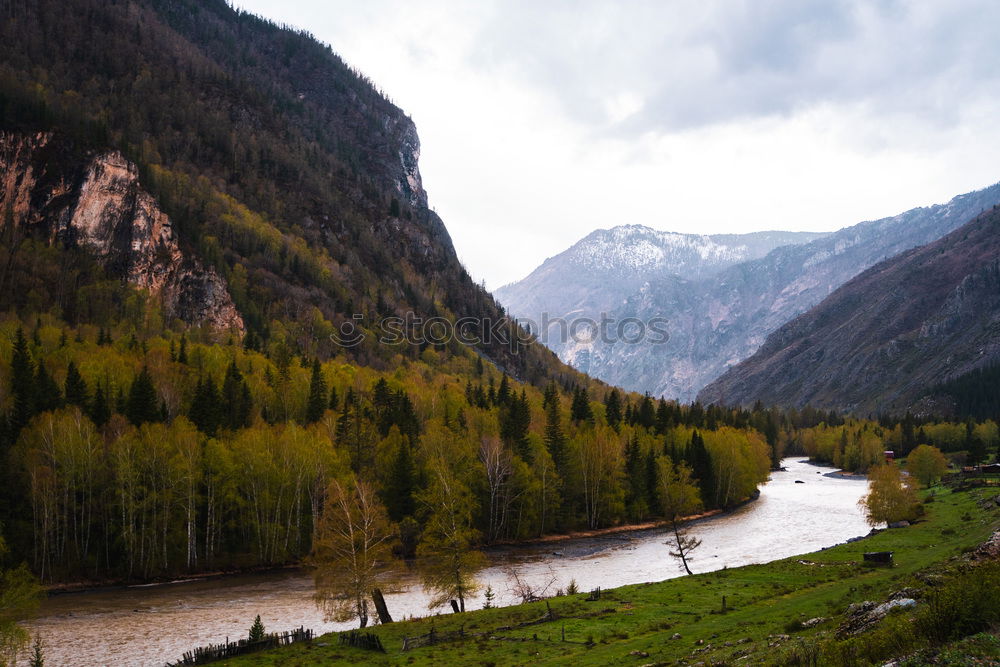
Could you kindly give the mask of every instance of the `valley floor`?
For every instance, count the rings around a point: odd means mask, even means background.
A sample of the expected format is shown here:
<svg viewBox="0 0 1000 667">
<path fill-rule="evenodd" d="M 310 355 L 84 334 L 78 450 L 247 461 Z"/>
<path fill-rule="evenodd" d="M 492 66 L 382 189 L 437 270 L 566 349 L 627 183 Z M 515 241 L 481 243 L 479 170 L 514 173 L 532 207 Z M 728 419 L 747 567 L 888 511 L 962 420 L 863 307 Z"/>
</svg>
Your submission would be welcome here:
<svg viewBox="0 0 1000 667">
<path fill-rule="evenodd" d="M 436 616 L 371 628 L 380 638 L 387 652 L 379 653 L 341 646 L 335 633 L 312 641 L 219 664 L 262 665 L 367 664 L 398 665 L 483 664 L 492 665 L 543 664 L 604 665 L 609 664 L 881 664 L 898 655 L 921 651 L 912 663 L 967 664 L 949 661 L 948 655 L 981 655 L 987 665 L 1000 658 L 1000 643 L 994 635 L 982 634 L 952 645 L 936 646 L 913 630 L 896 637 L 888 628 L 870 630 L 859 638 L 837 638 L 837 630 L 846 617 L 848 605 L 868 601 L 881 603 L 899 591 L 919 602 L 898 616 L 907 623 L 891 627 L 911 628 L 907 614 L 919 614 L 928 609 L 937 610 L 939 594 L 928 589 L 955 579 L 971 553 L 1000 527 L 996 487 L 957 491 L 936 488 L 925 519 L 907 528 L 882 531 L 865 540 L 779 561 L 603 591 L 597 600 L 589 601 L 587 592 L 514 607 Z M 433 630 L 439 638 L 457 635 L 436 645 L 403 651 L 403 638 L 425 635 Z M 895 564 L 890 568 L 866 566 L 862 561 L 863 551 L 893 551 Z M 996 615 L 1000 597 L 984 602 Z M 995 553 L 984 567 L 998 568 Z"/>
</svg>

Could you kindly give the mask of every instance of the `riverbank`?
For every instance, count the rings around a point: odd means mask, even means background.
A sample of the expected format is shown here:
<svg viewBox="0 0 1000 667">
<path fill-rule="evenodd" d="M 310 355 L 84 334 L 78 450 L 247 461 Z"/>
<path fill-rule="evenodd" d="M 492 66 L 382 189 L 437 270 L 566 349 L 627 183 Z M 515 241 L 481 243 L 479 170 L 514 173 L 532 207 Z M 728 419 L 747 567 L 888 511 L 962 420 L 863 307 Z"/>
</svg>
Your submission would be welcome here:
<svg viewBox="0 0 1000 667">
<path fill-rule="evenodd" d="M 111 579 L 53 583 L 43 586 L 48 596 L 155 586 L 165 586 L 189 582 L 218 580 L 256 574 L 263 574 L 293 571 L 309 571 L 308 566 L 300 562 L 294 562 L 276 566 L 260 566 L 209 571 L 165 577 L 156 577 L 146 580 Z M 566 532 L 521 540 L 505 540 L 483 547 L 486 551 L 506 549 L 528 548 L 546 544 L 625 535 L 666 528 L 670 522 L 661 520 L 630 524 L 626 524 L 599 529 Z M 685 523 L 697 522 L 730 513 L 757 499 L 760 494 L 759 489 L 754 495 L 729 508 L 712 510 L 684 517 L 681 521 Z"/>
<path fill-rule="evenodd" d="M 670 522 L 666 520 L 651 521 L 613 526 L 604 528 L 543 535 L 539 537 L 522 540 L 505 540 L 494 543 L 491 547 L 526 547 L 570 541 L 580 539 L 592 539 L 634 533 L 640 533 L 663 528 L 670 526 Z M 724 509 L 715 509 L 683 517 L 679 519 L 681 523 L 688 524 L 731 513 L 760 497 L 759 488 L 755 493 L 736 504 Z"/>
<path fill-rule="evenodd" d="M 841 479 L 860 480 L 867 480 L 867 475 L 848 471 L 841 469 L 821 474 L 826 477 Z M 813 461 L 812 459 L 802 459 L 797 461 L 799 462 L 813 466 L 826 468 L 833 467 L 833 464 L 828 462 Z"/>
<path fill-rule="evenodd" d="M 43 586 L 45 593 L 50 596 L 140 588 L 166 586 L 191 582 L 219 580 L 247 575 L 277 573 L 304 569 L 302 563 L 291 563 L 283 565 L 247 567 L 177 575 L 172 577 L 155 577 L 150 579 L 134 580 L 121 579 L 89 580 L 48 584 Z"/>
<path fill-rule="evenodd" d="M 896 592 L 916 599 L 920 611 L 929 580 L 945 581 L 952 561 L 984 542 L 1000 525 L 1000 510 L 985 490 L 957 491 L 936 489 L 934 502 L 927 505 L 926 520 L 909 528 L 886 530 L 856 542 L 764 564 L 727 569 L 655 583 L 632 585 L 603 591 L 597 600 L 588 603 L 586 594 L 557 597 L 541 603 L 426 618 L 372 628 L 387 649 L 385 655 L 340 646 L 333 635 L 321 637 L 310 646 L 292 647 L 229 662 L 237 665 L 346 664 L 420 665 L 478 663 L 511 664 L 572 662 L 575 666 L 621 663 L 673 663 L 679 660 L 709 664 L 781 664 L 791 660 L 791 652 L 801 650 L 814 656 L 834 641 L 849 604 L 869 601 L 878 604 Z M 427 634 L 432 628 L 438 637 L 462 630 L 463 635 L 443 644 L 402 652 L 402 638 Z M 889 569 L 864 564 L 862 554 L 869 551 L 894 551 L 895 565 Z M 851 650 L 868 651 L 877 649 L 854 643 Z"/>
</svg>

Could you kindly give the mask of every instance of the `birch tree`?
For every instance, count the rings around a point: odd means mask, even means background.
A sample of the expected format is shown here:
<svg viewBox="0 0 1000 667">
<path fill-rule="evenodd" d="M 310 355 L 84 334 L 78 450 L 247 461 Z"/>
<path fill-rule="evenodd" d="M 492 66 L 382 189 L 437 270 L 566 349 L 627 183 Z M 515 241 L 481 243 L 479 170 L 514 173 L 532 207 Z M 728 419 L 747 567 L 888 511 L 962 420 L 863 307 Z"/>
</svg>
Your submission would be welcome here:
<svg viewBox="0 0 1000 667">
<path fill-rule="evenodd" d="M 392 547 L 397 531 L 391 522 L 373 487 L 368 483 L 352 478 L 348 481 L 332 480 L 328 488 L 326 503 L 321 515 L 314 540 L 312 560 L 317 566 L 314 576 L 316 591 L 314 598 L 317 604 L 324 612 L 326 620 L 342 622 L 357 619 L 363 629 L 367 626 L 370 616 L 370 601 L 373 589 L 390 582 L 394 562 Z"/>
<path fill-rule="evenodd" d="M 465 601 L 480 589 L 476 574 L 486 563 L 484 555 L 473 548 L 479 536 L 472 523 L 476 508 L 474 498 L 469 488 L 454 475 L 445 461 L 437 460 L 431 464 L 429 486 L 419 499 L 428 515 L 422 539 L 416 550 L 424 586 L 433 596 L 429 607 L 440 606 L 453 599 L 457 600 L 461 611 L 465 612 Z"/>
</svg>

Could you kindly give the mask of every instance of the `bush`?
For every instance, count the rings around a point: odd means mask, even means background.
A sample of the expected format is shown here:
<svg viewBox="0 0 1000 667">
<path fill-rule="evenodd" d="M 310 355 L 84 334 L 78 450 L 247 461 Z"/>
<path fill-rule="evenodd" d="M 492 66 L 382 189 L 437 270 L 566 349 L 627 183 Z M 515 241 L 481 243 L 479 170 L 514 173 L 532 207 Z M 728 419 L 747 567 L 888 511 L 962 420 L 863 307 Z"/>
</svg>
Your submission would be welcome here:
<svg viewBox="0 0 1000 667">
<path fill-rule="evenodd" d="M 961 638 L 987 630 L 1000 622 L 1000 562 L 992 561 L 970 568 L 930 593 L 927 604 L 921 609 L 915 620 L 915 626 L 918 632 L 939 643 Z"/>
</svg>

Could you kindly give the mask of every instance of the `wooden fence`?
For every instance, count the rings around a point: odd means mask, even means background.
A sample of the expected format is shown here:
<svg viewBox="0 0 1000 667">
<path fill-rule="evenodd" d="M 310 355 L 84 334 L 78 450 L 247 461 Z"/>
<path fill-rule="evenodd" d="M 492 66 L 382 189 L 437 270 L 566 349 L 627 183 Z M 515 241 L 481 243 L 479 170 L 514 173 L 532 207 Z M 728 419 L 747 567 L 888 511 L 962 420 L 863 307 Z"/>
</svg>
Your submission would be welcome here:
<svg viewBox="0 0 1000 667">
<path fill-rule="evenodd" d="M 403 638 L 403 651 L 406 651 L 425 646 L 429 646 L 448 641 L 465 638 L 466 634 L 462 625 L 459 630 L 447 632 L 438 632 L 432 627 L 427 634 Z"/>
<path fill-rule="evenodd" d="M 302 641 L 312 641 L 314 634 L 312 630 L 301 627 L 299 629 L 278 633 L 267 634 L 262 640 L 252 642 L 247 639 L 202 647 L 184 653 L 182 659 L 174 663 L 167 663 L 167 667 L 174 667 L 205 664 L 215 661 L 291 644 Z"/>
<path fill-rule="evenodd" d="M 365 633 L 355 630 L 356 631 L 341 632 L 338 636 L 340 644 L 357 648 L 372 650 L 384 653 L 386 652 L 378 635 L 371 633 Z"/>
</svg>

